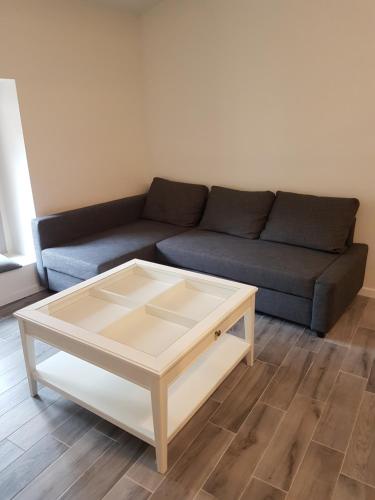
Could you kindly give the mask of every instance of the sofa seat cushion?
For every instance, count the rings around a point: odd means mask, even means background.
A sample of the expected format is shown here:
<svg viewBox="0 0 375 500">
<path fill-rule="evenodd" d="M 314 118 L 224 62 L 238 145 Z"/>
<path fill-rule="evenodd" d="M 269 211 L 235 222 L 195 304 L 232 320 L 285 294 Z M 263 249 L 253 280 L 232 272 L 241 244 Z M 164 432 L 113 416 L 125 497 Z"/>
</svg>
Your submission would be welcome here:
<svg viewBox="0 0 375 500">
<path fill-rule="evenodd" d="M 157 243 L 158 257 L 162 262 L 216 275 L 226 278 L 311 299 L 313 297 L 315 281 L 330 264 L 337 259 L 339 255 L 303 248 L 259 240 L 250 240 L 214 232 L 194 229 Z"/>
<path fill-rule="evenodd" d="M 144 220 L 139 221 L 98 233 L 85 238 L 81 238 L 64 245 L 46 249 L 42 253 L 43 266 L 50 269 L 81 279 L 85 280 L 134 258 L 138 258 L 146 260 L 153 260 L 155 255 L 155 243 L 161 240 L 182 232 L 185 228 L 163 223 Z"/>
</svg>

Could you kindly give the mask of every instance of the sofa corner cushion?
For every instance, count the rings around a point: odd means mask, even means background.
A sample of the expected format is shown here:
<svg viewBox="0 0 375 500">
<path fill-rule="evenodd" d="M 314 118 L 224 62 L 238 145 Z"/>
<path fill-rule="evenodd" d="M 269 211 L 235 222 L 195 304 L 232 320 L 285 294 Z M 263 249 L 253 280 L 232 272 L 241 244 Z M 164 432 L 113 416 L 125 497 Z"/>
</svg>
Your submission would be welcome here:
<svg viewBox="0 0 375 500">
<path fill-rule="evenodd" d="M 267 217 L 271 209 L 275 196 L 271 191 L 245 191 L 230 189 L 218 186 L 213 186 L 210 192 L 204 213 L 199 227 L 202 229 L 220 232 L 237 236 L 253 239 L 259 238 L 259 236 L 266 223 Z"/>
<path fill-rule="evenodd" d="M 142 215 L 142 218 L 167 223 L 185 227 L 193 227 L 199 222 L 205 205 L 208 193 L 208 188 L 202 185 L 171 181 L 157 177 L 154 178 L 147 196 Z"/>
<path fill-rule="evenodd" d="M 285 192 L 278 192 L 265 228 L 261 234 L 261 239 L 264 240 L 301 246 L 313 249 L 336 253 L 341 253 L 346 250 L 348 238 L 359 206 L 359 201 L 355 198 L 341 198 L 307 195 Z"/>
<path fill-rule="evenodd" d="M 337 254 L 328 253 L 295 246 L 259 240 L 251 240 L 230 235 L 197 229 L 192 229 L 181 234 L 164 240 L 157 243 L 157 258 L 164 263 L 220 276 L 225 278 L 298 296 L 312 299 L 316 280 L 327 267 L 338 258 Z"/>
<path fill-rule="evenodd" d="M 159 241 L 182 232 L 184 228 L 158 222 L 142 220 L 102 232 L 94 234 L 88 237 L 78 239 L 66 244 L 42 250 L 43 267 L 80 279 L 85 280 L 134 258 L 153 260 L 155 255 L 155 244 Z"/>
</svg>

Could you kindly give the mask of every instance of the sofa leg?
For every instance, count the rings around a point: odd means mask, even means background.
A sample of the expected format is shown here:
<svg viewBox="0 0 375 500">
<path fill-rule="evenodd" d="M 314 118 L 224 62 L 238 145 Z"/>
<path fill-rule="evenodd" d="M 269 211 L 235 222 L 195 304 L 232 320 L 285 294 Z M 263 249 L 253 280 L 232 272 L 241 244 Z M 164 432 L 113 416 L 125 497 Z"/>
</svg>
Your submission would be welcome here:
<svg viewBox="0 0 375 500">
<path fill-rule="evenodd" d="M 316 333 L 319 338 L 323 338 L 327 335 L 324 333 L 320 332 L 316 332 Z"/>
</svg>

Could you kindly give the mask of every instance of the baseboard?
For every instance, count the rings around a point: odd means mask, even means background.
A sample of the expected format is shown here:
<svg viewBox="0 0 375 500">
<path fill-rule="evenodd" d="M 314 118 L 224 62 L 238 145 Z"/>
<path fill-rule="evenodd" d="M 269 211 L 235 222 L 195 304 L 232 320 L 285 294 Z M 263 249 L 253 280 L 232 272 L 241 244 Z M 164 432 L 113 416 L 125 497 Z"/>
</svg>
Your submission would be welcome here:
<svg viewBox="0 0 375 500">
<path fill-rule="evenodd" d="M 359 291 L 359 295 L 365 296 L 371 298 L 375 298 L 375 288 L 365 287 L 364 287 Z"/>
<path fill-rule="evenodd" d="M 35 263 L 26 265 L 21 268 L 6 272 L 0 274 L 0 306 L 2 306 L 36 293 L 43 289 L 39 283 Z"/>
</svg>

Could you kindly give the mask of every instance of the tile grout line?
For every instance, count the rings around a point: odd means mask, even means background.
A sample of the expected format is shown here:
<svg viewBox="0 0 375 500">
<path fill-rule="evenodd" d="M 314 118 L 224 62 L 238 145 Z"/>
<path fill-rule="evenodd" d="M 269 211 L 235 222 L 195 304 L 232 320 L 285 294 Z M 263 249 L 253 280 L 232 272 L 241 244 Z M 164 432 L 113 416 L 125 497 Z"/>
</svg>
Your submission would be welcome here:
<svg viewBox="0 0 375 500">
<path fill-rule="evenodd" d="M 268 383 L 262 392 L 257 399 L 253 406 L 248 413 L 239 427 L 236 433 L 233 434 L 237 435 L 239 433 L 242 427 L 249 416 L 252 412 L 254 408 L 257 404 L 261 402 L 264 404 L 266 404 L 261 401 L 261 399 L 276 375 L 278 371 L 276 368 L 275 372 L 270 379 Z M 271 367 L 276 365 L 274 365 L 266 362 L 262 362 L 260 363 L 265 364 L 271 366 Z M 234 432 L 227 429 L 225 429 L 231 432 Z M 276 408 L 274 409 L 281 410 L 277 408 Z M 272 405 L 267 405 L 270 406 Z"/>
<path fill-rule="evenodd" d="M 62 425 L 66 423 L 66 421 L 74 416 L 74 412 L 72 415 L 68 415 L 59 425 L 59 426 L 43 435 L 43 436 L 34 443 L 28 449 L 24 449 L 25 452 L 29 450 L 38 443 L 44 438 L 49 435 L 54 438 L 56 439 L 54 435 L 53 437 L 53 432 L 59 428 Z M 62 400 L 66 400 L 62 397 L 60 397 L 50 405 L 49 405 L 41 412 L 37 414 L 29 420 L 23 424 L 15 431 L 11 433 L 8 437 L 8 438 L 12 443 L 18 445 L 11 439 L 12 435 L 19 431 L 23 426 L 27 424 L 33 419 L 41 415 L 48 408 L 54 404 L 58 401 Z M 61 441 L 63 444 L 66 444 Z"/>
<path fill-rule="evenodd" d="M 219 463 L 231 445 L 235 438 L 237 434 L 227 430 L 228 429 L 223 429 L 226 431 L 232 434 L 232 436 L 228 443 L 225 447 L 222 452 L 213 466 L 211 470 L 203 480 L 201 485 L 199 487 L 196 496 L 195 494 L 196 497 L 201 489 L 202 489 L 212 473 L 216 468 Z M 222 429 L 222 428 L 210 422 L 211 424 L 220 429 Z"/>
<path fill-rule="evenodd" d="M 109 436 L 99 429 L 97 429 L 97 425 L 100 423 L 97 423 L 97 424 L 91 427 L 91 428 L 96 430 L 96 431 L 112 441 L 117 444 L 120 444 L 120 442 L 116 439 L 110 436 Z M 143 454 L 144 453 L 140 454 L 143 455 Z M 125 430 L 124 432 L 126 432 Z"/>
<path fill-rule="evenodd" d="M 361 311 L 357 321 L 353 326 L 351 330 L 352 330 L 352 332 L 349 339 L 347 339 L 345 343 L 343 340 L 332 339 L 334 340 L 327 338 L 327 340 L 338 344 L 341 345 L 346 344 L 346 346 L 350 349 L 351 345 L 352 347 L 353 340 L 357 332 L 358 328 L 361 328 L 360 323 L 362 319 L 365 310 L 368 302 L 368 298 L 364 304 L 364 306 Z M 350 307 L 351 306 L 349 306 L 348 311 Z"/>
<path fill-rule="evenodd" d="M 277 487 L 266 481 L 265 480 L 258 477 L 253 474 L 248 482 L 246 487 L 238 498 L 238 500 L 241 500 L 246 491 L 247 488 L 250 484 L 253 479 L 262 483 L 283 493 L 285 493 L 285 497 L 286 496 L 288 495 L 288 491 L 283 489 L 284 488 Z M 264 500 L 268 500 L 268 496 L 267 498 Z M 256 500 L 258 499 L 253 499 Z"/>
<path fill-rule="evenodd" d="M 347 473 L 343 473 L 340 469 L 340 473 L 339 476 L 341 475 L 361 484 L 362 485 L 366 486 L 374 490 L 374 494 L 375 492 L 375 485 L 365 482 L 364 481 L 351 476 L 351 475 Z M 337 484 L 336 482 L 335 486 L 336 488 L 336 484 Z"/>
<path fill-rule="evenodd" d="M 274 365 L 276 364 L 272 363 L 259 359 L 259 355 L 261 355 L 264 350 L 269 343 L 276 337 L 276 334 L 266 343 L 264 347 L 261 351 L 262 352 L 258 353 L 257 360 L 263 362 L 276 366 L 280 367 L 292 348 L 296 346 L 299 340 L 301 339 L 305 329 L 303 331 L 299 333 L 299 334 L 295 340 L 291 345 L 285 355 L 281 361 L 279 365 Z M 288 325 L 288 323 L 284 320 L 283 319 L 282 326 Z M 298 326 L 294 324 L 295 328 L 296 327 Z M 282 328 L 283 327 L 279 328 L 282 329 Z"/>
<path fill-rule="evenodd" d="M 328 395 L 325 401 L 314 398 L 308 397 L 298 393 L 298 388 L 296 392 L 290 403 L 289 408 L 293 402 L 298 396 L 303 397 L 312 401 L 322 404 L 323 406 L 320 416 L 315 425 L 311 435 L 314 435 L 320 420 L 322 414 L 325 409 L 326 405 L 326 401 L 328 400 Z M 288 490 L 288 491 L 284 490 L 284 489 L 274 485 L 270 483 L 266 483 L 276 488 L 287 493 L 290 491 L 307 452 L 308 449 L 313 438 L 311 438 L 307 446 L 300 463 L 295 473 L 292 481 Z M 303 380 L 308 374 L 311 368 L 314 363 L 314 360 L 310 366 L 302 380 L 300 384 L 301 385 Z M 255 467 L 253 475 L 254 478 L 259 479 L 255 474 L 256 469 Z M 281 420 L 285 420 L 284 419 L 287 413 L 285 410 L 285 414 Z M 261 458 L 256 465 L 258 466 L 261 460 Z M 335 382 L 334 382 L 332 386 L 333 387 Z M 274 439 L 272 438 L 271 442 Z M 262 459 L 264 455 L 263 453 Z M 323 345 L 324 341 L 322 344 Z"/>
<path fill-rule="evenodd" d="M 262 400 L 258 400 L 256 404 L 261 403 L 259 404 L 263 404 L 271 408 L 279 411 L 284 414 L 288 413 L 286 412 L 288 411 L 283 409 L 270 404 L 269 403 Z M 249 415 L 251 413 L 250 411 Z M 254 407 L 256 406 L 255 404 Z"/>
<path fill-rule="evenodd" d="M 0 373 L 1 375 L 5 375 L 8 371 L 18 369 L 16 368 L 21 369 L 25 366 L 24 363 L 24 359 L 22 351 L 22 349 L 17 349 L 0 359 Z M 11 358 L 17 358 L 17 355 L 20 359 L 12 360 L 9 368 L 5 368 L 5 372 L 1 367 L 5 362 Z"/>
<path fill-rule="evenodd" d="M 106 492 L 103 497 L 104 498 L 116 485 L 125 475 L 126 479 L 134 483 L 139 486 L 146 491 L 152 494 L 152 491 L 146 487 L 142 485 L 137 481 L 127 475 L 127 473 L 134 464 L 134 462 L 126 469 L 124 473 Z M 94 466 L 97 461 L 108 451 L 109 447 L 103 451 L 103 452 L 76 480 L 55 500 L 58 500 L 78 481 L 90 468 Z M 103 435 L 108 439 L 113 441 L 113 443 L 121 447 L 121 443 L 104 434 L 93 426 L 90 430 L 94 429 L 97 432 Z M 138 437 L 137 440 L 141 441 Z M 147 445 L 146 448 L 147 450 Z M 137 459 L 138 460 L 139 456 Z"/>
<path fill-rule="evenodd" d="M 213 397 L 215 393 L 221 386 L 221 384 L 207 400 L 206 402 L 210 400 L 219 404 L 219 406 L 223 404 L 226 399 L 228 398 L 232 391 L 229 392 L 222 401 L 213 398 Z M 238 381 L 232 390 L 234 390 L 234 389 L 241 380 L 248 370 L 246 369 L 245 369 L 243 374 L 240 377 Z M 215 412 L 219 409 L 217 408 L 216 410 L 215 408 Z M 225 382 L 225 378 L 224 381 L 221 383 L 224 383 Z M 251 368 L 249 367 L 248 367 L 246 368 Z M 205 403 L 202 405 L 203 406 Z M 241 364 L 240 362 L 239 364 Z"/>
<path fill-rule="evenodd" d="M 51 434 L 50 435 L 51 437 L 60 443 L 66 446 L 68 449 L 71 448 L 72 445 L 69 445 L 60 439 L 55 436 Z M 44 437 L 46 437 L 45 435 Z"/>
<path fill-rule="evenodd" d="M 298 473 L 306 456 L 308 450 L 312 442 L 314 441 L 313 438 L 320 422 L 323 414 L 326 409 L 328 402 L 330 396 L 333 391 L 340 373 L 340 369 L 344 360 L 344 358 L 341 363 L 340 367 L 330 390 L 325 400 L 321 400 L 310 398 L 308 398 L 312 400 L 317 401 L 322 404 L 322 409 L 318 419 L 311 434 L 311 437 L 298 467 L 297 468 L 288 490 L 288 494 L 290 492 L 296 479 Z M 343 453 L 343 459 L 342 463 L 344 462 L 345 456 Z M 339 477 L 340 472 L 337 476 Z"/>
<path fill-rule="evenodd" d="M 210 416 L 205 423 L 203 429 L 196 434 L 189 442 L 184 451 L 180 454 L 175 462 L 170 469 L 169 468 L 162 477 L 161 481 L 156 487 L 154 491 L 151 491 L 152 494 L 160 487 L 171 470 L 173 470 L 176 465 L 185 453 L 186 451 L 192 444 L 205 428 L 210 421 L 211 416 L 215 413 L 222 403 L 218 403 L 218 407 Z M 144 451 L 126 472 L 125 475 L 131 479 L 133 478 L 128 474 L 131 470 L 131 469 L 137 465 L 138 461 L 141 461 L 143 456 L 148 452 L 148 447 L 156 448 L 149 444 Z M 155 465 L 156 463 L 156 457 L 155 459 Z M 155 471 L 160 474 L 157 470 Z M 147 488 L 148 492 L 150 490 Z"/>
<path fill-rule="evenodd" d="M 241 428 L 245 423 L 250 414 L 258 403 L 262 403 L 275 409 L 284 412 L 285 415 L 287 411 L 285 411 L 280 408 L 278 408 L 262 401 L 262 398 L 275 377 L 276 377 L 281 365 L 274 365 L 273 363 L 269 363 L 266 361 L 262 361 L 257 359 L 256 361 L 261 363 L 262 364 L 277 368 L 276 369 L 275 372 L 270 379 L 268 383 L 261 393 L 251 409 L 244 419 L 240 426 L 235 434 L 237 435 L 240 432 Z M 225 430 L 229 430 L 230 429 L 225 429 L 225 426 L 224 428 Z M 215 412 L 219 409 L 219 406 Z M 295 394 L 294 398 L 297 395 Z M 255 365 L 255 360 L 254 363 Z M 294 397 L 292 400 L 293 401 Z"/>
<path fill-rule="evenodd" d="M 223 426 L 211 421 L 206 422 L 209 423 L 220 429 L 233 435 L 234 436 L 235 436 L 238 434 L 224 427 Z"/>
<path fill-rule="evenodd" d="M 344 451 L 337 448 L 335 448 L 326 444 L 315 439 L 311 439 L 311 442 L 319 445 L 323 447 L 327 448 L 331 450 L 339 453 L 343 455 L 343 456 L 345 455 Z"/>
<path fill-rule="evenodd" d="M 341 367 L 346 356 L 346 353 L 335 377 L 331 387 L 325 399 L 326 400 L 318 400 L 324 403 L 324 411 L 326 408 L 326 406 L 331 396 L 334 391 L 335 387 L 341 372 L 342 372 Z M 314 431 L 314 435 L 315 433 L 315 432 L 316 428 Z"/>
<path fill-rule="evenodd" d="M 275 332 L 272 336 L 264 345 L 261 349 L 259 353 L 258 352 L 257 357 L 256 359 L 260 361 L 262 360 L 259 360 L 259 357 L 271 341 L 276 337 L 278 332 L 282 327 L 285 323 L 285 322 L 284 320 L 281 321 L 281 325 L 277 332 Z M 256 343 L 254 341 L 254 347 Z M 258 344 L 259 346 L 259 343 Z"/>
<path fill-rule="evenodd" d="M 318 351 L 315 351 L 311 349 L 309 349 L 303 346 L 297 346 L 297 345 L 295 346 L 302 350 L 309 352 L 312 354 L 318 355 L 321 350 L 322 347 L 324 342 L 322 342 L 320 347 Z"/>
<path fill-rule="evenodd" d="M 156 487 L 154 491 L 151 491 L 152 493 L 157 490 L 164 480 L 165 476 L 174 468 L 176 464 L 184 454 L 185 452 L 191 445 L 201 433 L 208 423 L 211 423 L 210 419 L 211 417 L 220 407 L 222 403 L 218 402 L 218 407 L 208 418 L 204 425 L 204 428 L 195 435 L 188 443 L 185 450 L 179 455 L 176 461 L 169 470 L 165 473 L 163 478 L 159 485 Z M 127 473 L 134 467 L 135 467 L 139 460 L 140 462 L 142 458 L 147 452 L 149 446 L 155 449 L 152 445 L 148 445 L 144 451 L 137 459 L 128 470 L 125 474 L 131 479 L 133 478 Z M 150 491 L 148 488 L 145 488 L 149 491 Z M 140 485 L 143 487 L 141 484 Z"/>
<path fill-rule="evenodd" d="M 202 486 L 197 492 L 192 499 L 192 500 L 196 500 L 201 491 L 203 491 L 205 494 L 206 495 L 211 499 L 216 500 L 215 497 L 205 490 L 204 489 Z"/>
<path fill-rule="evenodd" d="M 8 390 L 12 389 L 22 382 L 28 377 L 26 377 L 26 373 L 25 371 L 25 376 L 12 385 L 8 387 L 4 390 L 0 390 L 0 397 L 4 395 Z M 16 368 L 14 367 L 1 374 L 3 376 L 7 375 L 10 372 L 15 370 Z"/>
<path fill-rule="evenodd" d="M 300 471 L 308 450 L 312 441 L 312 437 L 311 437 L 308 443 L 298 466 L 293 477 L 287 492 L 288 495 L 294 484 L 299 471 Z M 320 421 L 322 415 L 325 408 L 326 403 L 325 402 L 321 402 L 324 406 L 324 407 L 321 412 L 319 418 L 316 423 L 312 432 L 311 435 L 312 436 L 315 434 L 317 427 Z M 287 490 L 282 490 L 285 491 Z"/>
<path fill-rule="evenodd" d="M 350 375 L 354 377 L 359 378 L 363 380 L 367 380 L 367 382 L 369 377 L 363 377 L 354 373 L 350 372 L 347 371 L 340 368 L 340 372 L 344 373 L 345 374 Z"/>
<path fill-rule="evenodd" d="M 38 416 L 42 413 L 48 408 L 52 405 L 56 403 L 56 401 L 62 398 L 60 396 L 58 399 L 49 404 L 44 408 L 34 415 L 28 420 L 27 420 L 14 431 L 9 434 L 3 439 L 10 439 L 11 436 L 29 422 L 34 418 Z M 0 419 L 10 411 L 16 409 L 19 405 L 23 403 L 30 398 L 32 398 L 32 396 L 27 396 L 24 400 L 20 402 L 16 405 L 0 416 Z"/>
<path fill-rule="evenodd" d="M 132 469 L 134 467 L 140 462 L 142 461 L 142 457 L 148 452 L 149 447 L 151 447 L 155 449 L 152 445 L 148 444 L 143 452 L 125 473 L 125 474 L 129 479 L 133 479 L 132 478 L 129 474 L 129 473 Z M 154 491 L 160 486 L 158 485 L 155 489 Z M 140 484 L 141 486 L 145 488 L 146 487 Z M 156 463 L 156 456 L 155 458 L 155 465 Z M 166 475 L 168 473 L 168 469 L 167 471 Z M 146 489 L 149 491 L 150 491 L 148 488 Z"/>
<path fill-rule="evenodd" d="M 351 431 L 349 435 L 348 441 L 344 452 L 344 456 L 342 462 L 339 473 L 334 486 L 333 491 L 335 490 L 340 476 L 343 472 L 342 473 L 343 469 L 347 456 L 347 454 L 351 441 L 359 416 L 360 412 L 364 399 L 366 391 L 364 390 L 359 404 L 357 409 L 356 414 Z"/>
<path fill-rule="evenodd" d="M 316 355 L 317 354 L 310 351 L 306 350 L 308 352 L 312 355 L 312 359 L 307 370 L 303 377 L 300 381 L 297 387 L 293 397 L 290 402 L 287 408 L 285 409 L 274 406 L 266 402 L 262 401 L 263 402 L 276 409 L 278 409 L 282 411 L 287 412 L 297 394 L 299 394 L 298 391 L 301 386 L 303 381 L 307 375 L 315 360 Z M 286 358 L 290 353 L 292 350 L 296 348 L 296 346 L 293 346 L 288 353 L 283 362 L 284 362 Z M 275 379 L 277 374 L 280 371 L 278 369 L 275 374 Z M 279 367 L 280 370 L 283 364 L 282 363 Z M 269 384 L 269 386 L 272 382 L 272 378 Z M 298 349 L 303 349 L 299 347 L 298 347 Z M 265 394 L 262 394 L 262 398 L 263 396 Z"/>
<path fill-rule="evenodd" d="M 208 420 L 209 421 L 219 409 L 221 406 L 226 400 L 230 395 L 232 392 L 242 380 L 246 373 L 253 367 L 255 363 L 255 359 L 252 367 L 247 365 L 246 364 L 246 368 L 235 385 L 232 389 L 227 395 L 224 399 L 223 401 L 218 401 L 214 399 L 212 399 L 212 397 L 219 388 L 220 388 L 221 384 L 219 386 L 214 392 L 208 399 L 207 401 L 211 399 L 211 400 L 216 402 L 220 404 L 218 406 L 210 416 Z M 242 363 L 242 359 L 233 369 L 231 373 L 236 369 L 238 365 Z M 224 383 L 226 379 L 224 379 L 222 383 Z M 202 404 L 201 409 L 203 406 Z"/>
<path fill-rule="evenodd" d="M 105 448 L 101 454 L 84 470 L 65 490 L 55 499 L 58 500 L 68 491 L 68 490 L 74 486 L 80 478 L 84 476 L 84 475 L 90 468 L 94 466 L 99 459 L 105 454 L 108 449 L 109 448 Z M 90 429 L 86 432 L 88 432 L 92 429 Z M 86 433 L 82 436 L 83 438 L 85 434 L 88 434 Z M 107 493 L 109 491 L 108 489 Z"/>
<path fill-rule="evenodd" d="M 258 360 L 254 360 L 253 365 L 253 366 L 247 366 L 247 367 L 242 375 L 238 381 L 232 389 L 224 399 L 224 400 L 220 402 L 216 401 L 217 402 L 220 404 L 218 406 L 209 417 L 207 422 L 213 423 L 212 422 L 212 420 L 211 420 L 219 410 L 221 407 L 231 394 L 232 392 L 238 385 L 242 380 L 249 370 L 250 369 L 256 364 L 254 363 Z M 210 398 L 208 399 L 211 399 L 211 395 Z"/>
<path fill-rule="evenodd" d="M 126 478 L 127 479 L 132 482 L 139 486 L 143 489 L 152 494 L 154 492 L 148 488 L 140 483 L 136 480 L 131 477 L 128 476 L 127 473 L 130 468 L 123 474 L 123 475 L 111 488 L 106 494 L 113 488 L 114 488 L 119 481 L 125 476 Z M 134 465 L 133 463 L 132 466 Z"/>
<path fill-rule="evenodd" d="M 71 446 L 52 435 L 53 430 L 52 432 L 49 432 L 44 435 L 39 439 L 31 446 L 27 449 L 25 449 L 21 447 L 16 443 L 11 440 L 10 438 L 5 438 L 7 439 L 14 445 L 21 449 L 24 453 L 27 453 L 29 451 L 39 443 L 45 438 L 48 436 L 49 436 L 55 440 L 66 446 L 69 450 L 71 447 Z M 19 430 L 22 426 L 18 429 L 16 430 Z"/>
<path fill-rule="evenodd" d="M 353 328 L 353 332 L 349 340 L 345 342 L 342 340 L 338 340 L 327 338 L 325 339 L 326 341 L 340 346 L 344 346 L 348 348 L 348 352 L 349 351 L 351 346 L 352 346 L 354 338 L 356 334 L 359 327 L 358 325 Z"/>
<path fill-rule="evenodd" d="M 4 439 L 0 441 L 0 443 L 6 441 L 7 441 L 13 446 L 14 446 L 24 453 L 25 453 L 26 450 L 25 450 L 17 444 L 8 439 L 8 437 L 4 438 Z M 19 458 L 18 456 L 17 458 Z"/>
<path fill-rule="evenodd" d="M 153 495 L 159 490 L 171 472 L 177 465 L 183 457 L 193 443 L 197 440 L 200 435 L 206 428 L 209 424 L 215 426 L 221 430 L 225 430 L 231 434 L 233 434 L 227 445 L 217 461 L 208 475 L 203 481 L 201 485 L 199 486 L 198 491 L 201 489 L 215 468 L 235 438 L 236 434 L 232 433 L 232 432 L 222 428 L 209 421 L 205 425 L 202 430 L 188 446 L 175 463 L 169 471 L 164 475 L 162 480 L 160 484 L 156 488 L 152 494 Z"/>
<path fill-rule="evenodd" d="M 254 365 L 256 361 L 257 362 L 261 364 L 269 365 L 275 367 L 277 369 L 282 365 L 278 365 L 274 363 L 267 361 L 266 361 L 256 358 L 254 361 Z"/>
<path fill-rule="evenodd" d="M 312 438 L 310 442 L 314 442 L 320 445 L 337 452 L 341 453 L 343 457 L 342 458 L 341 466 L 332 490 L 332 495 L 336 488 L 339 478 L 342 473 L 343 466 L 346 459 L 347 453 L 354 430 L 359 414 L 365 394 L 365 388 L 363 392 L 360 403 L 359 403 L 348 440 L 344 451 L 327 445 Z M 325 402 L 325 406 L 326 405 L 333 392 L 338 379 L 340 375 L 340 373 L 352 375 L 362 380 L 366 380 L 365 378 L 346 372 L 341 368 L 349 352 L 351 344 L 350 344 L 344 357 L 337 375 L 330 391 Z M 314 430 L 313 435 L 314 437 L 317 427 Z M 352 339 L 354 338 L 355 332 L 352 337 Z M 317 426 L 321 418 L 320 416 Z M 325 410 L 326 406 L 322 412 Z"/>
<path fill-rule="evenodd" d="M 304 394 L 299 393 L 299 390 L 303 382 L 308 376 L 313 366 L 316 361 L 316 359 L 321 351 L 325 342 L 325 340 L 324 339 L 319 350 L 317 353 L 311 353 L 316 355 L 313 356 L 314 358 L 311 363 L 305 374 L 300 383 L 295 394 L 295 396 L 299 394 L 302 395 Z M 309 398 L 312 399 L 319 401 L 317 398 L 311 398 L 313 397 Z"/>
<path fill-rule="evenodd" d="M 310 399 L 312 399 L 326 403 L 328 400 L 333 390 L 338 378 L 341 371 L 342 371 L 341 368 L 348 353 L 348 349 L 342 360 L 338 369 L 337 375 L 336 375 L 334 380 L 332 384 L 332 386 L 328 392 L 327 396 L 324 400 L 310 397 Z M 304 378 L 306 377 L 310 370 L 314 362 L 313 362 L 306 374 Z M 327 341 L 324 341 L 322 345 L 323 347 L 323 344 Z M 331 344 L 333 343 L 331 342 L 330 342 Z M 334 344 L 337 345 L 339 344 Z M 341 347 L 343 346 L 338 346 Z"/>
<path fill-rule="evenodd" d="M 246 483 L 243 489 L 238 498 L 240 500 L 244 494 L 251 481 L 253 478 L 258 479 L 260 479 L 255 476 L 255 472 L 258 466 L 264 457 L 269 448 L 270 448 L 273 441 L 278 430 L 285 418 L 287 412 L 284 411 L 276 408 L 277 410 L 282 412 L 282 415 L 279 422 L 276 427 L 272 436 L 268 444 L 263 451 L 260 456 L 257 462 L 249 479 Z M 271 483 L 267 483 L 265 484 L 269 484 Z M 266 406 L 266 403 L 262 403 L 265 404 Z"/>
<path fill-rule="evenodd" d="M 33 483 L 36 479 L 53 465 L 70 450 L 70 446 L 65 451 L 40 472 L 30 481 L 16 493 L 12 499 L 15 498 L 23 491 Z M 41 439 L 36 442 L 33 446 L 34 446 L 42 440 L 45 436 L 44 435 Z M 27 451 L 23 452 L 26 453 L 26 452 Z M 20 456 L 23 457 L 23 455 Z"/>
</svg>

